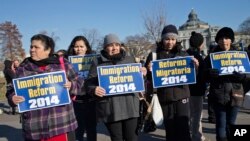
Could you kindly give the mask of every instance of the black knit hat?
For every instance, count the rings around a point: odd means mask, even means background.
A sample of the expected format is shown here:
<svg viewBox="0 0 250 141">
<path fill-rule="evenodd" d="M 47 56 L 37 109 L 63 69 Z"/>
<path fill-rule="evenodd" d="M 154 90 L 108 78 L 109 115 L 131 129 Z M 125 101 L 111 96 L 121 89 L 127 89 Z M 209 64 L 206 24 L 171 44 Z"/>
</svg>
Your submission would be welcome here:
<svg viewBox="0 0 250 141">
<path fill-rule="evenodd" d="M 197 48 L 201 46 L 204 40 L 203 36 L 199 33 L 196 33 L 194 30 L 191 34 L 191 36 L 189 40 L 190 46 L 195 47 L 193 48 Z"/>
<path fill-rule="evenodd" d="M 161 38 L 164 39 L 171 36 L 172 37 L 176 38 L 176 40 L 178 36 L 178 32 L 176 26 L 169 24 L 171 25 L 168 25 L 163 28 Z"/>
<path fill-rule="evenodd" d="M 227 27 L 224 27 L 220 29 L 217 33 L 215 39 L 216 43 L 218 43 L 219 39 L 226 37 L 230 39 L 231 39 L 232 42 L 234 42 L 235 37 L 234 36 L 234 32 L 231 28 Z"/>
</svg>

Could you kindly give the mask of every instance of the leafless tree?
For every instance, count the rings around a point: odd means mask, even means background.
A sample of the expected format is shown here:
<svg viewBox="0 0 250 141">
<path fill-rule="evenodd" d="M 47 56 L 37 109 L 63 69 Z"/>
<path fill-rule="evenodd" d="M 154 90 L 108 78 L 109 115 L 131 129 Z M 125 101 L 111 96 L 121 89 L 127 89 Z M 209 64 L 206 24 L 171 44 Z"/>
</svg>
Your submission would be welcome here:
<svg viewBox="0 0 250 141">
<path fill-rule="evenodd" d="M 166 4 L 162 1 L 157 1 L 159 5 L 156 5 L 155 8 L 151 9 L 149 10 L 151 11 L 145 11 L 142 17 L 143 19 L 144 26 L 146 31 L 145 35 L 150 41 L 155 43 L 159 41 L 160 41 L 161 37 L 161 32 L 164 27 L 167 23 L 166 19 L 166 13 L 165 8 L 166 10 Z"/>
<path fill-rule="evenodd" d="M 102 46 L 102 41 L 103 43 L 102 37 L 98 30 L 96 29 L 83 29 L 83 36 L 85 36 L 89 42 L 89 43 L 93 50 L 96 50 L 94 51 L 99 52 L 101 50 Z"/>
<path fill-rule="evenodd" d="M 48 31 L 44 30 L 43 30 L 39 32 L 39 34 L 43 34 L 48 36 L 52 38 L 54 40 L 56 47 L 54 48 L 57 48 L 56 42 L 61 39 L 60 38 L 60 37 L 56 35 L 56 34 L 53 30 L 50 34 Z"/>
<path fill-rule="evenodd" d="M 154 46 L 154 44 L 153 44 L 149 41 L 148 40 L 145 36 L 136 35 L 134 36 L 130 36 L 126 37 L 124 47 L 126 51 L 128 54 L 129 55 L 135 58 L 145 59 L 145 58 L 152 49 Z"/>
<path fill-rule="evenodd" d="M 239 32 L 243 33 L 244 34 L 250 35 L 250 17 L 247 18 L 247 19 L 240 24 L 239 28 Z"/>
<path fill-rule="evenodd" d="M 1 46 L 0 58 L 1 62 L 6 59 L 12 60 L 17 59 L 21 61 L 22 60 L 25 58 L 25 51 L 22 47 L 22 42 L 21 40 L 22 36 L 19 31 L 16 25 L 17 24 L 13 24 L 9 21 L 3 22 L 5 23 L 0 24 L 0 48 Z"/>
</svg>

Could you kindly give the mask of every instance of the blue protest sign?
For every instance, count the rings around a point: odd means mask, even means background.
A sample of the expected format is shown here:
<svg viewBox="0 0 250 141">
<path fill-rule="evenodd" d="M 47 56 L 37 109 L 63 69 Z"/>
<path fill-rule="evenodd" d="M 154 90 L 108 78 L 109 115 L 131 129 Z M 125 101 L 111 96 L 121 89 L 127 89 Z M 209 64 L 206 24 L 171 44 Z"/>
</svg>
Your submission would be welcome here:
<svg viewBox="0 0 250 141">
<path fill-rule="evenodd" d="M 85 79 L 87 78 L 89 71 L 90 68 L 93 60 L 100 55 L 94 54 L 87 54 L 89 55 L 79 56 L 70 56 L 68 57 L 69 61 L 72 65 L 75 71 L 79 73 L 78 74 L 79 76 L 84 78 Z"/>
<path fill-rule="evenodd" d="M 14 79 L 13 80 L 14 87 L 15 91 L 15 94 L 19 96 L 23 96 L 25 99 L 25 101 L 18 104 L 18 108 L 19 112 L 23 112 L 28 111 L 52 107 L 69 104 L 71 102 L 67 88 L 63 87 L 63 86 L 66 82 L 66 76 L 64 71 L 56 71 L 58 72 L 53 72 L 35 75 Z"/>
<path fill-rule="evenodd" d="M 247 53 L 244 51 L 224 51 L 220 52 L 212 53 L 210 55 L 211 64 L 212 68 L 217 69 L 220 71 L 219 75 L 228 75 L 233 73 L 234 71 L 239 72 L 246 73 L 250 73 L 250 68 L 249 59 Z"/>
<path fill-rule="evenodd" d="M 141 71 L 140 72 L 141 64 L 139 63 L 134 63 L 130 64 L 115 65 L 107 66 L 101 66 L 97 67 L 98 77 L 99 82 L 99 86 L 104 88 L 106 91 L 106 95 L 112 95 L 121 94 L 138 92 L 143 91 L 145 90 L 144 85 L 143 77 Z"/>
<path fill-rule="evenodd" d="M 152 72 L 153 86 L 154 88 L 165 87 L 180 85 L 191 84 L 196 83 L 196 76 L 194 64 L 192 61 L 192 56 L 188 56 L 184 57 L 180 57 L 167 59 L 157 60 L 152 61 Z"/>
</svg>

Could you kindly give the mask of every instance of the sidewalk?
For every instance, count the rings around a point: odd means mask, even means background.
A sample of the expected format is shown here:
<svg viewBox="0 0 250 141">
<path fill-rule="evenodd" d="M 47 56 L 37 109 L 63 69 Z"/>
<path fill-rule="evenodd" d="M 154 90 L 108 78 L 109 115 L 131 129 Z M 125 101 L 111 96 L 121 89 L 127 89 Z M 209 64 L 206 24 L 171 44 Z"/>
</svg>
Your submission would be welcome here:
<svg viewBox="0 0 250 141">
<path fill-rule="evenodd" d="M 10 115 L 6 113 L 9 109 L 6 102 L 4 101 L 0 101 L 0 109 L 4 109 L 4 113 L 0 115 L 0 141 L 23 141 L 22 136 L 21 125 L 19 122 L 19 115 Z M 163 127 L 160 127 L 154 132 L 146 134 L 147 133 L 141 133 L 139 137 L 139 141 L 165 141 L 165 132 Z M 206 138 L 211 141 L 215 141 L 215 124 L 212 124 L 208 123 L 207 118 L 207 111 L 204 107 L 203 113 L 203 117 L 202 121 L 203 127 L 203 131 Z M 103 124 L 98 124 L 97 130 L 98 134 L 97 139 L 99 141 L 110 141 L 110 140 L 107 129 L 106 128 Z M 235 123 L 240 124 L 250 124 L 250 111 L 248 110 L 241 110 L 238 115 L 237 122 Z"/>
</svg>

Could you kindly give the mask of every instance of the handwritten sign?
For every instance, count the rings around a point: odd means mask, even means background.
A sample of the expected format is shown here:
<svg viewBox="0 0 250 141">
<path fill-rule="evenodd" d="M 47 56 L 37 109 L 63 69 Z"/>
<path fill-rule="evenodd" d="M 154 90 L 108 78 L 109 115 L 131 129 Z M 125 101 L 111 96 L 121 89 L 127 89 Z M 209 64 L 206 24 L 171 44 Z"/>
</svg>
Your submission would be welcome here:
<svg viewBox="0 0 250 141">
<path fill-rule="evenodd" d="M 143 77 L 141 71 L 140 72 L 141 64 L 139 63 L 134 63 L 130 64 L 115 65 L 107 66 L 101 66 L 97 67 L 98 74 L 99 86 L 103 87 L 106 91 L 106 94 L 109 95 L 123 94 L 130 93 L 138 92 L 143 91 L 145 90 L 144 85 Z"/>
<path fill-rule="evenodd" d="M 212 68 L 217 69 L 218 69 L 220 73 L 218 74 L 223 75 L 229 75 L 233 73 L 234 71 L 239 72 L 246 73 L 250 73 L 250 68 L 249 59 L 247 53 L 243 51 L 224 51 L 220 52 L 212 53 L 210 55 L 211 64 Z"/>
<path fill-rule="evenodd" d="M 182 57 L 166 59 L 156 60 L 152 61 L 152 70 L 153 86 L 154 88 L 165 87 L 180 85 L 191 84 L 196 83 L 196 76 L 195 69 L 194 65 L 192 61 L 192 56 L 188 56 L 186 57 Z"/>
<path fill-rule="evenodd" d="M 64 87 L 63 86 L 66 82 L 66 76 L 64 71 L 56 71 L 58 72 L 53 72 L 35 75 L 14 79 L 13 80 L 14 87 L 16 95 L 25 97 L 25 101 L 18 104 L 18 109 L 20 113 L 22 112 L 40 109 L 51 107 L 55 107 L 56 106 L 69 104 L 71 101 L 70 99 L 68 90 Z"/>
</svg>

